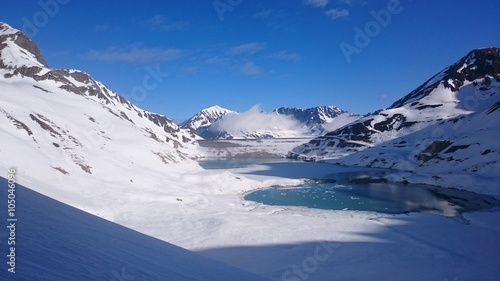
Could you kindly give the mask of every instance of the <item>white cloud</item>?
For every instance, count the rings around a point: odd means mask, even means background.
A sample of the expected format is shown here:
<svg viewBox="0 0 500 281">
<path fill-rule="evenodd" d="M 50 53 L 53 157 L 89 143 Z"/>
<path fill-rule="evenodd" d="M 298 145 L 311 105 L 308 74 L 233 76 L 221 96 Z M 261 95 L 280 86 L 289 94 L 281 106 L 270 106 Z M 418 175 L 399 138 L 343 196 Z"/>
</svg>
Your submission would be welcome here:
<svg viewBox="0 0 500 281">
<path fill-rule="evenodd" d="M 249 61 L 242 65 L 240 69 L 245 75 L 254 76 L 258 76 L 262 74 L 262 72 L 260 68 L 257 65 L 251 61 Z"/>
<path fill-rule="evenodd" d="M 282 60 L 287 61 L 299 62 L 302 58 L 302 56 L 301 55 L 297 53 L 293 53 L 282 50 L 283 51 L 276 52 L 266 56 L 266 58 Z"/>
<path fill-rule="evenodd" d="M 248 43 L 235 46 L 229 49 L 229 53 L 232 54 L 253 54 L 261 50 L 265 49 L 266 46 L 265 43 L 257 43 L 253 42 L 255 43 Z"/>
<path fill-rule="evenodd" d="M 190 25 L 190 23 L 186 21 L 179 21 L 171 23 L 166 22 L 164 17 L 160 15 L 158 15 L 148 20 L 148 24 L 150 25 L 153 30 L 159 30 L 167 32 L 176 31 L 184 31 L 189 29 Z"/>
<path fill-rule="evenodd" d="M 349 15 L 349 11 L 345 9 L 341 8 L 337 8 L 335 9 L 331 9 L 325 12 L 326 15 L 330 17 L 330 18 L 334 20 L 337 19 L 346 17 Z"/>
<path fill-rule="evenodd" d="M 109 28 L 109 24 L 105 23 L 107 24 L 98 24 L 94 26 L 94 30 L 97 32 L 104 32 L 108 31 L 110 27 Z"/>
<path fill-rule="evenodd" d="M 264 19 L 269 18 L 271 14 L 274 11 L 271 9 L 266 9 L 268 10 L 263 10 L 253 15 L 254 18 L 260 18 Z"/>
<path fill-rule="evenodd" d="M 227 58 L 222 57 L 218 56 L 214 56 L 214 57 L 207 58 L 204 62 L 209 65 L 221 65 L 226 66 L 230 65 L 230 60 Z"/>
<path fill-rule="evenodd" d="M 93 60 L 97 60 L 109 62 L 115 61 L 128 62 L 136 62 L 143 63 L 158 62 L 169 61 L 177 58 L 181 56 L 182 51 L 178 49 L 168 48 L 149 48 L 135 45 L 137 46 L 130 46 L 122 48 L 110 47 L 104 50 L 92 50 L 87 53 L 87 58 Z"/>
<path fill-rule="evenodd" d="M 325 124 L 323 124 L 323 128 L 327 131 L 333 131 L 340 128 L 361 118 L 361 116 L 357 115 L 352 115 L 349 113 L 342 113 L 331 121 Z"/>
<path fill-rule="evenodd" d="M 302 3 L 306 5 L 310 5 L 316 7 L 324 7 L 329 4 L 329 0 L 303 0 Z"/>
<path fill-rule="evenodd" d="M 386 94 L 383 94 L 379 96 L 378 99 L 379 100 L 384 100 L 390 98 L 390 95 Z"/>
<path fill-rule="evenodd" d="M 225 131 L 231 134 L 242 131 L 251 132 L 257 131 L 261 132 L 292 131 L 299 131 L 304 130 L 298 122 L 287 116 L 281 115 L 274 112 L 266 113 L 261 110 L 259 105 L 255 105 L 247 111 L 242 113 L 235 113 L 229 114 L 220 119 L 212 125 L 210 129 L 216 132 L 221 132 Z"/>
</svg>

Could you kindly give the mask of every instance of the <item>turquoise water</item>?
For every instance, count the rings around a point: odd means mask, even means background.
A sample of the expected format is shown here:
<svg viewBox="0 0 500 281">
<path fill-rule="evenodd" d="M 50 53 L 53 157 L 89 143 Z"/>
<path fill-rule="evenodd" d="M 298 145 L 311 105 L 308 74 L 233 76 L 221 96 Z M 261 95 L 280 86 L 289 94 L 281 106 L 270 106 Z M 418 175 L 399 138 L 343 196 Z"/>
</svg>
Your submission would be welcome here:
<svg viewBox="0 0 500 281">
<path fill-rule="evenodd" d="M 448 195 L 444 192 L 437 190 L 429 189 L 429 186 L 380 183 L 356 184 L 314 183 L 308 183 L 294 187 L 277 187 L 255 191 L 246 195 L 244 199 L 269 205 L 290 206 L 298 206 L 321 209 L 336 210 L 349 210 L 372 211 L 393 214 L 413 212 L 429 212 L 452 216 L 460 212 L 469 210 L 474 203 L 471 200 L 473 193 L 454 190 L 453 196 Z M 474 198 L 474 200 L 480 201 L 482 199 Z"/>
<path fill-rule="evenodd" d="M 269 205 L 288 206 L 296 206 L 320 209 L 335 210 L 350 210 L 371 211 L 394 214 L 413 212 L 430 212 L 449 216 L 453 216 L 465 211 L 486 209 L 500 205 L 500 200 L 488 196 L 460 190 L 443 188 L 425 185 L 385 183 L 372 183 L 352 182 L 360 177 L 360 173 L 364 176 L 369 175 L 376 178 L 381 176 L 380 171 L 370 169 L 363 172 L 332 174 L 329 179 L 338 181 L 333 183 L 305 183 L 301 185 L 292 187 L 276 187 L 254 191 L 246 195 L 244 199 Z M 278 173 L 288 167 L 293 170 L 297 163 L 301 161 L 278 158 L 221 158 L 217 159 L 210 158 L 197 161 L 204 169 L 230 169 L 241 168 L 259 164 L 284 162 L 274 166 L 274 172 Z M 289 161 L 291 166 L 285 165 Z M 304 169 L 309 168 L 305 164 Z"/>
</svg>

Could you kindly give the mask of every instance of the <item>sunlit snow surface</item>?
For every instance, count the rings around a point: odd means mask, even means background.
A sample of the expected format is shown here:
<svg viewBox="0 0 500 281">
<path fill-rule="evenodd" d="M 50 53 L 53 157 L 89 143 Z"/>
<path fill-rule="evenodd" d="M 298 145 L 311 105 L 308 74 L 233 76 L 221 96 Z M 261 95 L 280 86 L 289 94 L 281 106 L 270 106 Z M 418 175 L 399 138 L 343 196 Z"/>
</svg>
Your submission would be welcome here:
<svg viewBox="0 0 500 281">
<path fill-rule="evenodd" d="M 17 200 L 16 211 L 15 247 L 15 265 L 12 272 L 7 271 L 7 257 L 3 254 L 8 252 L 6 239 L 9 235 L 6 231 L 2 231 L 0 236 L 2 243 L 0 247 L 2 266 L 0 273 L 0 280 L 49 280 L 54 281 L 101 280 L 105 281 L 128 280 L 169 280 L 173 281 L 186 280 L 249 280 L 266 280 L 260 277 L 209 259 L 181 248 L 81 211 L 35 192 L 17 184 L 15 191 Z M 2 177 L 0 195 L 1 221 L 6 225 L 7 195 L 7 181 Z"/>
</svg>

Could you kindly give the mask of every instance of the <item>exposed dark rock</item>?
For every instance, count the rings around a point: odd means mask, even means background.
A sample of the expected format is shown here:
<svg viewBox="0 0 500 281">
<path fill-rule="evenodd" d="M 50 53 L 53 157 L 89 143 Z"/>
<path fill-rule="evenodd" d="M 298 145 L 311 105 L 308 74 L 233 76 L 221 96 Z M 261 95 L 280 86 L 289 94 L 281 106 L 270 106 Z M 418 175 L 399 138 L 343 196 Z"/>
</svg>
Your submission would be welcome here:
<svg viewBox="0 0 500 281">
<path fill-rule="evenodd" d="M 484 78 L 486 80 L 491 76 L 495 78 L 500 78 L 500 48 L 484 48 L 474 50 L 461 59 L 459 61 L 443 71 L 444 76 L 440 79 L 436 79 L 440 73 L 430 79 L 409 94 L 395 102 L 389 107 L 389 109 L 403 106 L 409 102 L 413 102 L 411 105 L 414 106 L 414 102 L 426 96 L 435 89 L 442 83 L 453 91 L 457 91 L 467 81 L 473 81 Z M 467 68 L 463 66 L 467 64 Z M 451 83 L 447 81 L 452 81 Z"/>
<path fill-rule="evenodd" d="M 490 114 L 500 109 L 500 101 L 496 102 L 486 113 L 486 114 Z"/>
<path fill-rule="evenodd" d="M 445 139 L 445 141 L 435 141 L 430 145 L 423 150 L 417 155 L 417 159 L 421 161 L 425 162 L 433 158 L 439 153 L 448 147 L 453 143 Z"/>
<path fill-rule="evenodd" d="M 406 117 L 404 115 L 400 114 L 394 114 L 393 116 L 381 122 L 374 124 L 374 129 L 383 132 L 390 130 L 396 129 L 397 131 L 400 127 L 395 128 L 394 126 L 399 122 L 401 123 L 405 121 L 406 121 Z"/>
<path fill-rule="evenodd" d="M 493 152 L 489 149 L 487 149 L 481 153 L 481 155 L 485 155 L 490 153 Z"/>
<path fill-rule="evenodd" d="M 45 130 L 55 137 L 57 136 L 61 136 L 61 134 L 53 129 L 52 127 L 43 121 L 40 119 L 42 119 L 40 115 L 37 117 L 32 114 L 29 114 L 30 118 L 41 126 L 41 128 Z"/>
<path fill-rule="evenodd" d="M 307 126 L 311 126 L 320 124 L 324 124 L 327 118 L 333 118 L 337 117 L 341 114 L 347 112 L 335 106 L 319 106 L 315 107 L 306 109 L 285 107 L 274 109 L 274 111 L 282 115 L 290 116 L 301 123 Z"/>
<path fill-rule="evenodd" d="M 5 110 L 0 109 L 0 111 L 19 129 L 25 130 L 27 132 L 28 136 L 32 136 L 33 134 L 33 133 L 29 127 L 24 123 L 11 116 L 11 115 L 4 111 Z"/>
<path fill-rule="evenodd" d="M 445 153 L 452 153 L 456 151 L 461 149 L 465 149 L 469 147 L 471 145 L 454 145 L 456 146 L 451 146 L 449 149 L 444 152 Z"/>
</svg>

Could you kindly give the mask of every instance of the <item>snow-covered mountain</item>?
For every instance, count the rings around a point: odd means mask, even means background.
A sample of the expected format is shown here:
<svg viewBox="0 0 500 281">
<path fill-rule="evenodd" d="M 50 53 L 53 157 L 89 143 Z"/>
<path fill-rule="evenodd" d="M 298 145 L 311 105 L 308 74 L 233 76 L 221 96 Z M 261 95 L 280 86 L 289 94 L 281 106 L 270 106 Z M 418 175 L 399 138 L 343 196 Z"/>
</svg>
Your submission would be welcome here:
<svg viewBox="0 0 500 281">
<path fill-rule="evenodd" d="M 129 169 L 149 163 L 164 166 L 196 156 L 196 146 L 194 142 L 194 135 L 180 128 L 165 116 L 143 110 L 94 79 L 85 72 L 71 69 L 50 69 L 43 58 L 34 42 L 23 33 L 5 24 L 0 24 L 0 118 L 2 142 L 0 154 L 3 159 L 12 159 L 12 165 L 16 164 L 27 169 L 31 168 L 42 176 L 54 173 L 64 176 L 75 173 L 100 174 L 118 170 L 125 167 Z M 130 150 L 130 143 L 140 144 Z M 29 162 L 23 157 L 29 157 Z"/>
<path fill-rule="evenodd" d="M 482 191 L 496 188 L 500 180 L 500 176 L 496 171 L 500 170 L 500 121 L 500 48 L 486 48 L 472 51 L 456 63 L 442 71 L 412 92 L 396 102 L 389 109 L 381 110 L 296 148 L 288 156 L 309 159 L 337 159 L 327 161 L 348 165 L 388 168 L 400 170 L 400 178 L 394 180 L 407 180 L 445 186 L 473 189 L 481 182 Z"/>
<path fill-rule="evenodd" d="M 16 228 L 16 275 L 10 274 L 5 267 L 0 273 L 0 280 L 262 280 L 262 278 L 186 251 L 172 244 L 196 251 L 204 255 L 275 280 L 329 280 L 333 277 L 345 280 L 373 278 L 373 272 L 379 272 L 378 279 L 404 279 L 417 280 L 430 275 L 431 279 L 492 280 L 499 275 L 498 228 L 494 227 L 499 218 L 498 212 L 482 212 L 466 213 L 458 220 L 424 214 L 386 216 L 369 212 L 305 210 L 263 205 L 243 200 L 242 194 L 259 187 L 299 184 L 303 178 L 321 179 L 346 170 L 319 163 L 306 163 L 258 165 L 238 172 L 206 170 L 187 158 L 197 153 L 190 134 L 174 125 L 166 117 L 140 110 L 81 71 L 49 69 L 33 43 L 23 35 L 5 25 L 0 25 L 0 40 L 0 169 L 15 177 L 18 221 Z M 7 253 L 8 231 L 0 231 L 0 252 Z M 497 107 L 484 108 L 486 116 L 498 112 Z M 7 198 L 7 188 L 0 188 L 0 198 Z M 73 206 L 108 220 L 103 220 L 77 210 Z M 0 200 L 0 209 L 7 210 L 7 200 Z M 2 211 L 0 220 L 6 221 L 7 211 Z M 0 186 L 5 187 L 8 181 L 0 177 Z M 430 157 L 434 156 L 431 150 L 423 153 Z M 487 156 L 492 151 L 481 151 Z M 453 148 L 457 152 L 466 150 Z"/>
<path fill-rule="evenodd" d="M 235 113 L 234 111 L 215 105 L 208 108 L 202 110 L 187 120 L 181 123 L 179 127 L 186 129 L 190 129 L 194 133 L 201 135 L 205 132 L 208 127 L 213 123 L 224 116 L 231 113 Z"/>
<path fill-rule="evenodd" d="M 289 155 L 290 157 L 309 158 L 338 158 L 421 130 L 441 121 L 481 111 L 490 108 L 499 98 L 498 82 L 500 70 L 500 52 L 498 48 L 486 48 L 472 51 L 456 63 L 437 74 L 409 94 L 397 101 L 387 109 L 380 110 L 318 138 L 296 148 Z"/>
<path fill-rule="evenodd" d="M 500 102 L 497 101 L 489 107 L 473 113 L 441 121 L 426 128 L 350 155 L 337 160 L 336 162 L 348 165 L 389 168 L 409 172 L 400 174 L 400 178 L 395 178 L 392 180 L 400 181 L 409 180 L 413 182 L 420 182 L 437 185 L 475 190 L 480 188 L 481 192 L 492 194 L 496 192 L 500 178 L 500 148 L 498 141 L 500 137 Z M 496 88 L 497 93 L 500 89 L 500 83 L 494 82 L 491 89 Z"/>
<path fill-rule="evenodd" d="M 313 126 L 330 122 L 333 118 L 337 117 L 341 114 L 347 112 L 335 106 L 318 106 L 314 107 L 305 109 L 294 107 L 281 107 L 273 110 L 273 111 L 283 115 L 290 116 L 294 117 L 295 119 L 308 126 Z"/>
<path fill-rule="evenodd" d="M 290 138 L 313 137 L 335 129 L 360 118 L 359 116 L 353 115 L 335 106 L 320 106 L 306 109 L 281 107 L 273 110 L 272 112 L 264 112 L 257 106 L 256 106 L 245 112 L 240 113 L 215 106 L 203 110 L 181 125 L 186 127 L 196 128 L 196 132 L 205 139 L 252 139 L 275 138 Z"/>
<path fill-rule="evenodd" d="M 272 110 L 279 114 L 292 117 L 306 127 L 311 135 L 316 136 L 322 135 L 326 132 L 332 131 L 346 124 L 354 121 L 360 118 L 360 116 L 351 114 L 335 106 L 319 106 L 305 109 L 299 108 L 282 107 Z"/>
</svg>

